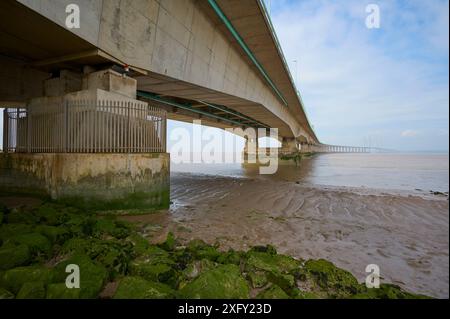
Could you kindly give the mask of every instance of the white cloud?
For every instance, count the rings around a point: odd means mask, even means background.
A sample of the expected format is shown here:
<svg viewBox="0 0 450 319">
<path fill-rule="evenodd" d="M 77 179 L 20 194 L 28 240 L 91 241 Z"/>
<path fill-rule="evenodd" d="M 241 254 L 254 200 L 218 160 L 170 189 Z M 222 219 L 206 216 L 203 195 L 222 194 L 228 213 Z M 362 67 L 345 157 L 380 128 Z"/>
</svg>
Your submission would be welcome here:
<svg viewBox="0 0 450 319">
<path fill-rule="evenodd" d="M 272 17 L 276 31 L 294 76 L 295 72 L 293 60 L 298 60 L 298 85 L 310 118 L 320 139 L 326 143 L 357 145 L 373 131 L 385 131 L 385 135 L 380 137 L 390 147 L 403 146 L 397 132 L 397 140 L 390 134 L 396 130 L 406 131 L 411 127 L 417 127 L 420 131 L 436 132 L 444 126 L 448 128 L 448 39 L 448 1 L 411 1 L 401 8 L 402 2 L 390 1 L 377 1 L 381 9 L 381 29 L 370 29 L 365 28 L 366 4 L 371 1 L 349 0 L 344 1 L 314 0 L 286 2 L 272 13 Z M 420 148 L 439 142 L 438 148 L 448 147 L 447 141 L 436 139 L 437 133 L 424 134 L 429 140 L 421 139 L 420 144 L 410 146 Z M 447 63 L 443 67 L 442 60 L 447 55 Z"/>
<path fill-rule="evenodd" d="M 418 131 L 414 130 L 406 130 L 402 132 L 401 131 L 401 136 L 404 137 L 416 137 L 419 133 Z"/>
</svg>

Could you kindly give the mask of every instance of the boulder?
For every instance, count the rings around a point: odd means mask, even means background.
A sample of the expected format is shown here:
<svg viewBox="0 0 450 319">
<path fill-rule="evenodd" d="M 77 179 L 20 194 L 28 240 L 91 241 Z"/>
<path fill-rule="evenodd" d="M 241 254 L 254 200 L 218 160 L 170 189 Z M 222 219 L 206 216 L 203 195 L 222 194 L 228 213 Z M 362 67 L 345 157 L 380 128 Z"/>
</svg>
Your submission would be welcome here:
<svg viewBox="0 0 450 319">
<path fill-rule="evenodd" d="M 53 275 L 51 270 L 42 266 L 26 266 L 24 267 L 19 267 L 8 270 L 3 273 L 0 279 L 0 285 L 10 291 L 16 294 L 20 291 L 23 285 L 28 282 L 38 282 L 49 283 L 53 280 Z"/>
<path fill-rule="evenodd" d="M 43 235 L 34 231 L 33 233 L 19 234 L 15 236 L 9 238 L 8 241 L 17 245 L 26 245 L 30 248 L 30 252 L 34 255 L 42 254 L 49 255 L 52 249 L 52 246 L 49 240 Z"/>
<path fill-rule="evenodd" d="M 175 298 L 175 291 L 168 286 L 161 283 L 159 283 L 148 281 L 140 277 L 124 277 L 120 282 L 113 298 L 116 299 L 164 299 Z"/>
<path fill-rule="evenodd" d="M 190 299 L 245 299 L 249 297 L 249 288 L 246 281 L 241 274 L 238 266 L 229 264 L 231 265 L 220 265 L 210 270 L 205 271 L 192 281 L 187 284 L 180 290 L 180 294 L 185 298 Z"/>
<path fill-rule="evenodd" d="M 5 270 L 24 265 L 31 259 L 31 255 L 30 250 L 27 245 L 17 245 L 19 246 L 11 245 L 5 246 L 0 247 L 0 270 Z"/>
<path fill-rule="evenodd" d="M 44 299 L 46 295 L 45 283 L 41 281 L 37 281 L 35 282 L 27 282 L 23 284 L 16 297 L 18 299 Z"/>
<path fill-rule="evenodd" d="M 58 283 L 54 284 L 51 284 L 47 286 L 47 290 L 46 297 L 48 299 L 79 299 L 80 297 L 81 289 L 75 288 L 70 288 L 72 289 L 67 288 L 65 283 Z"/>
<path fill-rule="evenodd" d="M 9 291 L 5 289 L 0 287 L 0 300 L 3 299 L 13 299 L 15 298 L 14 294 Z"/>
<path fill-rule="evenodd" d="M 289 256 L 283 255 L 275 255 L 270 252 L 265 252 L 249 251 L 246 256 L 246 264 L 245 266 L 247 271 L 264 270 L 269 272 L 280 273 L 288 273 L 294 271 L 300 267 L 300 262 Z"/>
<path fill-rule="evenodd" d="M 329 297 L 345 297 L 349 295 L 358 293 L 360 290 L 360 286 L 356 278 L 349 272 L 339 268 L 329 261 L 322 259 L 317 260 L 308 260 L 305 264 L 304 269 L 318 286 L 323 289 L 330 292 Z"/>
<path fill-rule="evenodd" d="M 289 295 L 286 294 L 283 289 L 282 289 L 278 286 L 274 284 L 272 284 L 272 285 L 259 293 L 256 297 L 258 299 L 290 299 Z"/>
<path fill-rule="evenodd" d="M 64 283 L 69 274 L 66 271 L 66 266 L 70 264 L 78 265 L 80 272 L 80 290 L 78 297 L 88 299 L 97 298 L 109 276 L 107 270 L 102 266 L 93 262 L 87 255 L 76 255 L 56 265 L 54 269 L 54 283 Z M 65 287 L 68 291 L 67 292 L 61 291 L 65 289 L 59 287 L 55 287 L 53 292 L 63 295 L 67 294 L 72 295 L 74 294 L 73 289 Z"/>
</svg>

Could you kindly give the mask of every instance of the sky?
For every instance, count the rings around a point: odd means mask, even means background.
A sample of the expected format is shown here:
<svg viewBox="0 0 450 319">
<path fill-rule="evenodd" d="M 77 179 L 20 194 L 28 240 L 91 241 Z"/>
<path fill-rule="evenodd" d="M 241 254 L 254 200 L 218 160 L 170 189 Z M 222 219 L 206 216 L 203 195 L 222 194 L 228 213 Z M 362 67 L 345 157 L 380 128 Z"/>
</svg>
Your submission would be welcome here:
<svg viewBox="0 0 450 319">
<path fill-rule="evenodd" d="M 305 105 L 306 111 L 318 137 L 323 143 L 347 145 L 369 145 L 404 151 L 449 151 L 449 2 L 442 0 L 373 1 L 351 0 L 266 0 L 275 29 L 290 68 Z M 377 4 L 380 10 L 380 28 L 366 28 L 367 4 Z"/>
</svg>

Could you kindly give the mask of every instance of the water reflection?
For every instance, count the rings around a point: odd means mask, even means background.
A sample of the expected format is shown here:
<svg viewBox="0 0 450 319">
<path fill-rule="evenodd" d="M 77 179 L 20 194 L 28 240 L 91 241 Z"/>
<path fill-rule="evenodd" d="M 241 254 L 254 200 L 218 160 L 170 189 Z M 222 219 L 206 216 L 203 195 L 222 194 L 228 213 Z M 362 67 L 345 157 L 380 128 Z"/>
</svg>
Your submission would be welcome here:
<svg viewBox="0 0 450 319">
<path fill-rule="evenodd" d="M 319 154 L 311 158 L 303 159 L 298 166 L 293 163 L 280 162 L 277 173 L 272 175 L 260 175 L 258 165 L 254 164 L 172 164 L 171 172 L 186 172 L 196 174 L 202 174 L 242 178 L 263 179 L 289 181 L 307 185 L 322 185 L 402 190 L 416 191 L 420 190 L 427 191 L 436 191 L 447 192 L 449 188 L 449 172 L 448 155 L 436 154 Z"/>
</svg>

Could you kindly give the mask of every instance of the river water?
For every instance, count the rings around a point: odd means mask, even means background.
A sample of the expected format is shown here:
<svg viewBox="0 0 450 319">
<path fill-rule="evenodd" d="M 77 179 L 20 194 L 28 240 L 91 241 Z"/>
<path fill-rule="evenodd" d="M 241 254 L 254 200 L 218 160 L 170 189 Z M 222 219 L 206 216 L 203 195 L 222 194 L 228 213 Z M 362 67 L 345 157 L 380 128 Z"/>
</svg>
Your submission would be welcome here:
<svg viewBox="0 0 450 319">
<path fill-rule="evenodd" d="M 172 164 L 171 170 L 175 173 L 180 172 L 216 176 L 258 178 L 277 181 L 296 181 L 303 185 L 322 185 L 352 187 L 359 187 L 382 190 L 396 190 L 409 191 L 413 193 L 434 191 L 449 192 L 449 158 L 447 154 L 406 154 L 384 153 L 359 154 L 345 153 L 332 153 L 330 154 L 320 154 L 312 158 L 303 160 L 300 166 L 280 164 L 276 173 L 272 175 L 259 175 L 259 169 L 257 165 L 228 164 Z"/>
<path fill-rule="evenodd" d="M 247 249 L 253 245 L 272 244 L 281 252 L 300 258 L 325 258 L 352 272 L 363 283 L 366 276 L 365 269 L 368 264 L 377 264 L 381 269 L 382 282 L 395 283 L 410 291 L 445 298 L 449 297 L 449 213 L 448 198 L 449 178 L 448 155 L 430 154 L 321 154 L 302 161 L 300 165 L 280 165 L 277 173 L 273 175 L 259 175 L 258 166 L 235 164 L 220 165 L 194 164 L 172 164 L 171 187 L 172 204 L 170 210 L 147 217 L 133 217 L 158 225 L 153 235 L 155 241 L 160 240 L 170 230 L 183 240 L 200 238 L 210 243 L 219 243 L 222 248 Z"/>
</svg>

